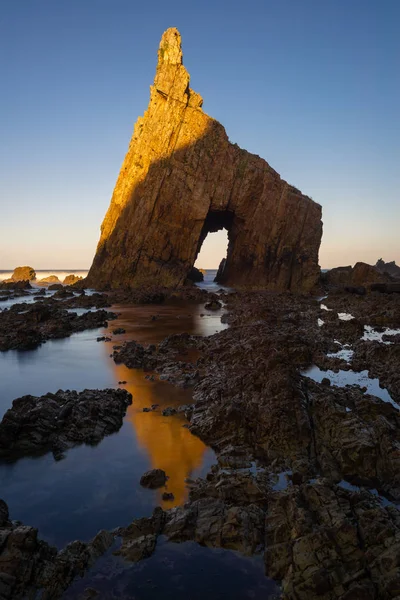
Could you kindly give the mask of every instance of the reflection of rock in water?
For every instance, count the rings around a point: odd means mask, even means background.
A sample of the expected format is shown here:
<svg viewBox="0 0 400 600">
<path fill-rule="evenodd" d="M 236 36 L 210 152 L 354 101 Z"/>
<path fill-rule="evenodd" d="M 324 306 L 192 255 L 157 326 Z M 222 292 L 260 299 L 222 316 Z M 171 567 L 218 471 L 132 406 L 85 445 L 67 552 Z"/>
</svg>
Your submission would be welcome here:
<svg viewBox="0 0 400 600">
<path fill-rule="evenodd" d="M 162 501 L 162 495 L 164 488 L 158 491 L 159 503 L 165 508 L 181 504 L 187 500 L 188 492 L 185 483 L 185 479 L 190 476 L 195 469 L 200 467 L 203 459 L 206 448 L 205 444 L 198 438 L 191 434 L 189 430 L 183 426 L 186 422 L 185 416 L 179 414 L 169 417 L 162 417 L 161 410 L 166 407 L 191 402 L 190 392 L 174 388 L 168 384 L 157 382 L 145 381 L 143 371 L 129 369 L 123 365 L 115 365 L 116 381 L 127 381 L 126 388 L 133 396 L 133 402 L 127 412 L 126 418 L 132 425 L 139 444 L 148 454 L 151 462 L 151 468 L 162 468 L 169 477 L 167 484 L 168 491 L 174 494 L 174 501 Z M 154 412 L 143 412 L 143 408 L 153 404 L 159 404 L 158 410 Z"/>
</svg>

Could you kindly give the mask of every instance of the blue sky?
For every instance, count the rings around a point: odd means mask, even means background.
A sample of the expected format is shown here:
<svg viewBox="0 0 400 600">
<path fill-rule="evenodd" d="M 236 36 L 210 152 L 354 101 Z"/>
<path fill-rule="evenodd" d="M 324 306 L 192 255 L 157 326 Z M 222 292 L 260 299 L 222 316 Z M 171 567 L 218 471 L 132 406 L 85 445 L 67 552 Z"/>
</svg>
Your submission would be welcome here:
<svg viewBox="0 0 400 600">
<path fill-rule="evenodd" d="M 145 111 L 155 70 L 158 43 L 164 30 L 175 25 L 182 34 L 185 65 L 191 75 L 191 86 L 204 97 L 204 111 L 223 123 L 231 140 L 263 157 L 287 180 L 323 205 L 324 236 L 319 259 L 322 268 L 359 261 L 375 262 L 377 258 L 400 261 L 399 225 L 400 221 L 400 124 L 399 109 L 400 87 L 400 3 L 396 0 L 262 0 L 139 2 L 120 0 L 2 0 L 0 16 L 0 69 L 2 80 L 0 103 L 0 269 L 28 263 L 37 268 L 85 268 L 91 264 L 101 225 L 137 117 Z M 204 256 L 203 267 L 213 267 L 225 238 L 217 235 Z"/>
</svg>

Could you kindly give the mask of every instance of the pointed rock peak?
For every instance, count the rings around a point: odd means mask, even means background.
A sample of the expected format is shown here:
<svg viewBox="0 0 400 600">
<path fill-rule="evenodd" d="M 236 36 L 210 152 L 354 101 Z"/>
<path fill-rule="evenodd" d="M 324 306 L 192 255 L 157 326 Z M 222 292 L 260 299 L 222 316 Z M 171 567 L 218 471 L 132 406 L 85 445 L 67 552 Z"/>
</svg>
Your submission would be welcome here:
<svg viewBox="0 0 400 600">
<path fill-rule="evenodd" d="M 182 63 L 182 57 L 181 36 L 176 28 L 170 28 L 163 33 L 158 52 L 158 61 L 154 83 L 155 90 L 164 97 L 170 97 L 187 104 L 189 100 L 189 83 L 190 77 Z"/>
<path fill-rule="evenodd" d="M 179 32 L 176 28 L 169 28 L 164 33 L 161 40 L 158 52 L 158 61 L 159 65 L 166 63 L 176 65 L 182 65 L 182 53 L 181 36 Z"/>
</svg>

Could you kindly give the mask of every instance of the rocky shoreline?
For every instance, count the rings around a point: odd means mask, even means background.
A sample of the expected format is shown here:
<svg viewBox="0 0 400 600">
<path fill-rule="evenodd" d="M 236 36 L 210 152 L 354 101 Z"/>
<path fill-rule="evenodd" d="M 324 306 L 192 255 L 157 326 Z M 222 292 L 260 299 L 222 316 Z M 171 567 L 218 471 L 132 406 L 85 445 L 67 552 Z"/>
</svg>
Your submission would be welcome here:
<svg viewBox="0 0 400 600">
<path fill-rule="evenodd" d="M 12 406 L 5 414 L 0 424 L 0 460 L 12 460 L 24 456 L 51 451 L 56 459 L 62 458 L 65 450 L 81 443 L 96 445 L 106 436 L 119 430 L 128 405 L 132 402 L 132 395 L 123 389 L 107 389 L 105 390 L 85 390 L 81 392 L 60 390 L 54 394 L 50 393 L 40 397 L 26 396 L 14 400 Z"/>
<path fill-rule="evenodd" d="M 218 461 L 206 478 L 190 482 L 189 502 L 166 511 L 157 508 L 153 516 L 136 520 L 128 527 L 112 532 L 121 539 L 118 553 L 127 560 L 137 561 L 152 555 L 160 534 L 175 542 L 193 540 L 203 545 L 237 550 L 248 555 L 263 553 L 266 575 L 281 582 L 282 597 L 290 600 L 309 598 L 352 600 L 400 597 L 400 413 L 394 405 L 364 392 L 359 386 L 335 387 L 326 377 L 320 384 L 301 374 L 312 364 L 335 371 L 367 368 L 372 376 L 378 376 L 394 399 L 398 399 L 399 346 L 395 331 L 400 328 L 400 295 L 374 292 L 366 295 L 331 293 L 322 303 L 310 297 L 270 293 L 232 293 L 219 295 L 228 310 L 224 317 L 231 327 L 207 338 L 185 334 L 170 336 L 158 345 L 145 346 L 131 340 L 114 349 L 113 360 L 178 385 L 193 388 L 193 405 L 184 408 L 190 430 L 215 450 Z M 332 354 L 345 344 L 351 345 L 353 353 L 350 363 Z M 372 327 L 388 340 L 376 341 L 365 338 L 366 327 Z M 24 590 L 45 585 L 35 576 Z M 12 589 L 7 598 L 19 598 L 16 588 Z M 0 562 L 8 555 L 2 546 Z M 81 572 L 90 564 L 83 559 Z M 43 597 L 56 598 L 59 591 Z M 64 589 L 72 579 L 64 579 Z M 87 556 L 85 543 L 81 551 Z"/>
</svg>

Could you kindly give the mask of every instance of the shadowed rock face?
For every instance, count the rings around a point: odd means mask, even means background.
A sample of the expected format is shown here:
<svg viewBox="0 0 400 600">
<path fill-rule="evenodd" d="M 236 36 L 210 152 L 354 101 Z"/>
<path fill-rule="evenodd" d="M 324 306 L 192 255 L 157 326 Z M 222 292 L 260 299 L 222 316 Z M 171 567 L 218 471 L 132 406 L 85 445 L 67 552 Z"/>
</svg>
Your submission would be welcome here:
<svg viewBox="0 0 400 600">
<path fill-rule="evenodd" d="M 148 109 L 137 121 L 132 139 L 118 178 L 110 205 L 101 228 L 101 235 L 94 261 L 87 278 L 88 285 L 99 287 L 109 284 L 113 287 L 152 285 L 174 287 L 182 284 L 190 271 L 207 234 L 224 228 L 228 230 L 229 241 L 226 265 L 220 282 L 230 285 L 278 290 L 307 291 L 315 285 L 319 277 L 318 254 L 322 232 L 321 207 L 285 181 L 261 158 L 230 143 L 223 126 L 202 111 L 202 98 L 189 87 L 189 75 L 182 63 L 181 37 L 177 29 L 171 28 L 164 33 L 159 47 L 157 69 Z"/>
</svg>

